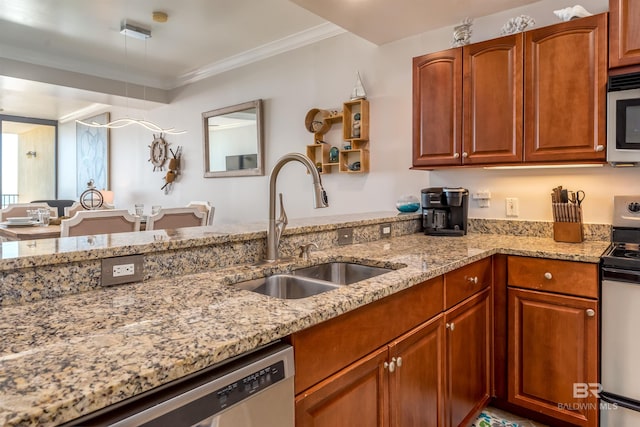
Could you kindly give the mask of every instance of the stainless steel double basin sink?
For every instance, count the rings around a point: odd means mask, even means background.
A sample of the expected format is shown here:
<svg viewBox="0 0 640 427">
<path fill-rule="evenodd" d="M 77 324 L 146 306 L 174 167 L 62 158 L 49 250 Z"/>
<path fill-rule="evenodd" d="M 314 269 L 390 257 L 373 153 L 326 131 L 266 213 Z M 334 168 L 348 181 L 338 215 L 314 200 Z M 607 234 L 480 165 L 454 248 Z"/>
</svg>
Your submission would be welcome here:
<svg viewBox="0 0 640 427">
<path fill-rule="evenodd" d="M 319 294 L 392 271 L 392 269 L 347 262 L 331 262 L 294 270 L 291 274 L 276 274 L 265 277 L 237 283 L 233 285 L 239 288 L 282 299 L 299 299 Z"/>
</svg>

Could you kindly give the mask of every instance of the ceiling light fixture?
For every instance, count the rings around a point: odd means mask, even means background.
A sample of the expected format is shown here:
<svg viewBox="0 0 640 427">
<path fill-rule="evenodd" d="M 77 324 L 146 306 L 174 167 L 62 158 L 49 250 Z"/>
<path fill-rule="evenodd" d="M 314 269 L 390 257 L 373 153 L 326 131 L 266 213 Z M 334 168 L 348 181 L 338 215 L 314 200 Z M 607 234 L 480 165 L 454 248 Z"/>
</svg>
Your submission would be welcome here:
<svg viewBox="0 0 640 427">
<path fill-rule="evenodd" d="M 135 39 L 145 40 L 151 37 L 151 31 L 147 29 L 130 24 L 129 25 L 125 19 L 121 25 L 120 33 L 128 37 L 137 38 Z"/>
<path fill-rule="evenodd" d="M 96 122 L 87 122 L 80 120 L 76 120 L 77 123 L 90 127 L 96 128 L 119 129 L 133 124 L 137 124 L 155 133 L 174 135 L 184 134 L 187 130 L 177 130 L 174 128 L 163 128 L 152 122 L 143 119 L 125 118 L 120 118 L 105 124 L 101 124 Z M 151 30 L 129 24 L 124 20 L 121 25 L 121 29 L 120 33 L 125 36 L 125 58 L 127 55 L 127 48 L 126 37 L 131 37 L 145 41 L 145 62 L 146 60 L 146 40 L 151 38 Z M 125 97 L 128 97 L 127 85 L 125 81 Z M 154 13 L 154 21 L 155 19 L 155 11 Z"/>
</svg>

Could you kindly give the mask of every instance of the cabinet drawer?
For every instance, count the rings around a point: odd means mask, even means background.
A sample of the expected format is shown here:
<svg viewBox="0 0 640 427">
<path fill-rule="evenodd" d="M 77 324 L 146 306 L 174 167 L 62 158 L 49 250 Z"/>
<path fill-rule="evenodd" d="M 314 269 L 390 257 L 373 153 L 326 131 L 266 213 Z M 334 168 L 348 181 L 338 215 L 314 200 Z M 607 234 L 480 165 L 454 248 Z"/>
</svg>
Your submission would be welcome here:
<svg viewBox="0 0 640 427">
<path fill-rule="evenodd" d="M 491 284 L 492 279 L 491 258 L 487 258 L 445 274 L 444 278 L 445 282 L 445 309 L 448 309 Z"/>
<path fill-rule="evenodd" d="M 569 261 L 552 260 L 541 258 L 518 257 L 510 256 L 507 265 L 508 285 L 522 288 L 545 291 L 591 298 L 598 298 L 598 264 Z"/>
<path fill-rule="evenodd" d="M 386 344 L 418 325 L 440 313 L 443 308 L 443 284 L 442 275 L 322 323 L 293 334 L 290 339 L 293 346 L 296 370 L 295 381 L 295 390 L 297 394 L 344 368 L 348 365 Z"/>
</svg>

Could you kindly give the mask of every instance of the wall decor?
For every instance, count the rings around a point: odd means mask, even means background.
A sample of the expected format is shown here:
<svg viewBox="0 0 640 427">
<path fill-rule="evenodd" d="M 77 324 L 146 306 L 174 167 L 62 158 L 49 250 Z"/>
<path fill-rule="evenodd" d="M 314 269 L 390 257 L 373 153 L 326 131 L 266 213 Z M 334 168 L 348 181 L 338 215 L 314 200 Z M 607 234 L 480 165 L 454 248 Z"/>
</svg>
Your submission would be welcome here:
<svg viewBox="0 0 640 427">
<path fill-rule="evenodd" d="M 462 24 L 454 27 L 452 47 L 458 47 L 470 44 L 470 41 L 472 32 L 471 27 L 474 19 L 468 17 L 463 20 Z"/>
<path fill-rule="evenodd" d="M 506 35 L 513 34 L 524 31 L 524 30 L 535 25 L 535 21 L 532 17 L 525 15 L 521 15 L 510 19 L 504 25 L 501 30 L 500 35 Z"/>
<path fill-rule="evenodd" d="M 88 182 L 92 181 L 97 189 L 109 189 L 109 142 L 110 132 L 108 128 L 93 127 L 76 122 L 76 169 L 77 183 L 76 187 L 78 197 L 84 191 Z M 110 113 L 104 113 L 99 115 L 85 119 L 84 122 L 104 124 L 108 123 L 110 119 Z"/>
<path fill-rule="evenodd" d="M 580 5 L 576 5 L 572 7 L 567 7 L 562 9 L 556 10 L 553 13 L 559 18 L 563 21 L 567 21 L 578 18 L 590 16 L 593 14 L 589 12 L 582 6 Z"/>
<path fill-rule="evenodd" d="M 204 178 L 252 176 L 264 176 L 264 144 L 262 118 L 262 99 L 209 111 L 202 114 L 204 141 L 203 147 L 204 155 Z M 316 125 L 309 123 L 307 129 Z"/>
<path fill-rule="evenodd" d="M 169 149 L 173 157 L 169 160 L 168 171 L 164 178 L 165 184 L 161 188 L 166 196 L 173 189 L 173 184 L 180 173 L 181 164 L 180 163 L 182 151 L 182 146 L 178 146 L 175 152 L 171 149 Z"/>
<path fill-rule="evenodd" d="M 168 144 L 161 133 L 158 137 L 154 133 L 154 139 L 149 147 L 150 149 L 150 157 L 148 161 L 152 163 L 153 167 L 153 171 L 159 170 L 162 171 L 165 163 L 167 159 L 167 152 Z"/>
</svg>

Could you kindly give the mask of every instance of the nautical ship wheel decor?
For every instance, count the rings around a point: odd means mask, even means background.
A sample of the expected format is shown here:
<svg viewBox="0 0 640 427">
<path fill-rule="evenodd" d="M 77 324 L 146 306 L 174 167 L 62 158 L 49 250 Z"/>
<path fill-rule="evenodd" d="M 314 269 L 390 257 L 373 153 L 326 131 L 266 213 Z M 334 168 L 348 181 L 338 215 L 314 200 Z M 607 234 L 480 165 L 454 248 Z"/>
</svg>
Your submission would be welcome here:
<svg viewBox="0 0 640 427">
<path fill-rule="evenodd" d="M 159 170 L 162 171 L 167 160 L 168 143 L 167 143 L 162 134 L 158 136 L 154 135 L 154 139 L 149 147 L 150 149 L 150 155 L 149 162 L 153 163 L 154 168 L 153 171 Z"/>
<path fill-rule="evenodd" d="M 88 210 L 92 210 L 99 209 L 103 206 L 104 200 L 103 196 L 101 192 L 95 188 L 93 178 L 87 184 L 88 188 L 80 195 L 79 201 L 83 208 Z"/>
</svg>

